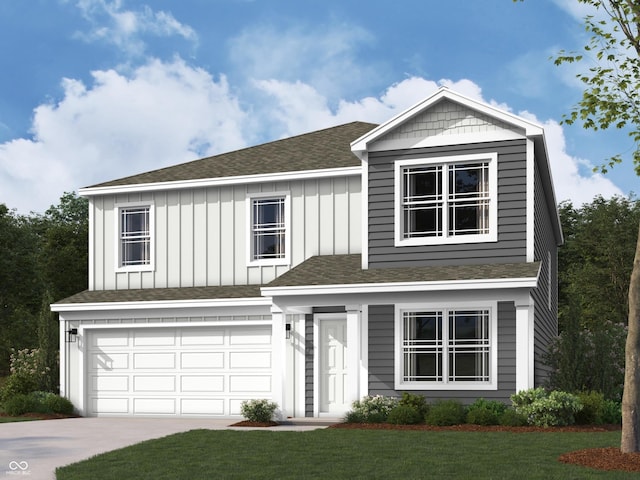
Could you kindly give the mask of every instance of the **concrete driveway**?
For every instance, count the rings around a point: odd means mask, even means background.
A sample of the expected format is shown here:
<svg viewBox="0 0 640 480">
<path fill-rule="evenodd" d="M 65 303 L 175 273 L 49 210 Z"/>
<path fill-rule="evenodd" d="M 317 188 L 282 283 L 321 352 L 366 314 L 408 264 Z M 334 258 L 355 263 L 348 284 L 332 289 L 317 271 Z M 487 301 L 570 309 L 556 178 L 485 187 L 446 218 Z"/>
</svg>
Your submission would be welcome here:
<svg viewBox="0 0 640 480">
<path fill-rule="evenodd" d="M 146 440 L 195 429 L 247 429 L 228 426 L 236 421 L 232 419 L 156 418 L 73 418 L 69 419 L 7 423 L 0 424 L 0 477 L 13 478 L 29 478 L 33 480 L 48 480 L 55 479 L 55 468 L 85 459 L 95 455 L 127 446 Z M 292 430 L 309 430 L 325 426 L 314 422 L 307 423 L 303 421 L 273 428 L 279 431 Z"/>
</svg>

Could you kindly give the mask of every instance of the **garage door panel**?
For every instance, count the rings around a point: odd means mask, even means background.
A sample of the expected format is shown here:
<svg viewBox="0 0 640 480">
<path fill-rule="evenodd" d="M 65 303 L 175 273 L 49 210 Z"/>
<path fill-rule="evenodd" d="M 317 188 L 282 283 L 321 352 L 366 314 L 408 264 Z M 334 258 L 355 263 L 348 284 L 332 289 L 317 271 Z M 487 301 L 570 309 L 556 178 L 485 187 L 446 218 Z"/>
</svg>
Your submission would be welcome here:
<svg viewBox="0 0 640 480">
<path fill-rule="evenodd" d="M 175 392 L 176 388 L 176 380 L 175 376 L 156 376 L 134 375 L 133 380 L 133 392 Z"/>
<path fill-rule="evenodd" d="M 240 405 L 243 400 L 254 398 L 272 398 L 272 351 L 270 326 L 197 326 L 192 327 L 124 327 L 116 329 L 98 329 L 88 332 L 86 359 L 87 410 L 88 415 L 141 416 L 176 416 L 180 415 L 205 416 L 240 416 Z"/>
<path fill-rule="evenodd" d="M 107 376 L 109 377 L 93 375 L 91 377 L 91 383 L 93 391 L 110 392 L 127 392 L 129 389 L 129 376 Z"/>
<path fill-rule="evenodd" d="M 224 415 L 225 400 L 218 398 L 207 398 L 203 399 L 181 399 L 181 413 L 187 415 Z"/>
<path fill-rule="evenodd" d="M 229 345 L 266 345 L 271 344 L 271 338 L 270 329 L 263 328 L 258 330 L 253 330 L 239 329 L 231 330 L 229 334 Z"/>
<path fill-rule="evenodd" d="M 220 329 L 213 331 L 210 329 L 188 329 L 190 330 L 183 331 L 181 337 L 181 345 L 187 346 L 210 345 L 224 345 L 225 335 L 224 330 Z"/>
<path fill-rule="evenodd" d="M 220 368 L 224 368 L 224 352 L 183 352 L 181 355 L 181 367 L 184 369 L 201 369 Z"/>
<path fill-rule="evenodd" d="M 129 345 L 129 335 L 128 331 L 112 330 L 114 331 L 108 331 L 98 336 L 92 336 L 91 347 L 113 347 L 115 346 L 126 347 Z"/>
<path fill-rule="evenodd" d="M 113 397 L 111 398 L 92 398 L 90 402 L 93 412 L 98 412 L 106 414 L 129 414 L 129 398 L 124 397 Z"/>
<path fill-rule="evenodd" d="M 172 352 L 168 353 L 163 353 L 149 352 L 147 353 L 134 353 L 134 369 L 174 369 L 176 365 L 176 354 Z"/>
<path fill-rule="evenodd" d="M 256 369 L 271 368 L 271 352 L 250 352 L 247 351 L 243 352 L 229 352 L 229 360 L 230 368 L 235 369 Z"/>
<path fill-rule="evenodd" d="M 129 368 L 129 354 L 125 353 L 108 353 L 110 354 L 99 352 L 101 353 L 92 353 L 90 356 L 90 368 L 94 370 L 107 370 L 111 371 L 116 370 L 125 370 Z"/>
<path fill-rule="evenodd" d="M 173 346 L 176 342 L 176 334 L 175 329 L 169 329 L 155 330 L 146 329 L 138 331 L 134 331 L 133 336 L 133 346 Z"/>
<path fill-rule="evenodd" d="M 229 375 L 229 392 L 233 393 L 244 392 L 271 392 L 271 375 Z"/>
<path fill-rule="evenodd" d="M 208 376 L 203 375 L 199 376 L 181 376 L 181 391 L 187 393 L 216 392 L 224 392 L 224 375 Z"/>
<path fill-rule="evenodd" d="M 171 415 L 176 413 L 176 400 L 173 398 L 134 398 L 133 405 L 133 414 L 152 414 Z"/>
</svg>

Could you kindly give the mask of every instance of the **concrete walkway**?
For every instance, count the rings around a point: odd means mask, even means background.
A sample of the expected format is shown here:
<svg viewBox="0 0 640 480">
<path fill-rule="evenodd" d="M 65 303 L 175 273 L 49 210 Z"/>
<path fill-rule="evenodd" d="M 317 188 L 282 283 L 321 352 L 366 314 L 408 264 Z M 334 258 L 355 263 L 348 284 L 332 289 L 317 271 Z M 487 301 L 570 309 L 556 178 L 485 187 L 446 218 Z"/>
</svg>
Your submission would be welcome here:
<svg viewBox="0 0 640 480">
<path fill-rule="evenodd" d="M 34 480 L 48 480 L 55 479 L 55 469 L 90 457 L 102 453 L 134 444 L 146 440 L 195 429 L 224 429 L 247 430 L 247 427 L 228 427 L 236 421 L 232 419 L 182 418 L 74 418 L 68 419 L 6 423 L 0 424 L 0 477 L 13 478 L 28 478 Z M 300 419 L 272 428 L 278 431 L 300 431 L 324 428 L 333 421 L 316 422 L 311 419 Z"/>
</svg>

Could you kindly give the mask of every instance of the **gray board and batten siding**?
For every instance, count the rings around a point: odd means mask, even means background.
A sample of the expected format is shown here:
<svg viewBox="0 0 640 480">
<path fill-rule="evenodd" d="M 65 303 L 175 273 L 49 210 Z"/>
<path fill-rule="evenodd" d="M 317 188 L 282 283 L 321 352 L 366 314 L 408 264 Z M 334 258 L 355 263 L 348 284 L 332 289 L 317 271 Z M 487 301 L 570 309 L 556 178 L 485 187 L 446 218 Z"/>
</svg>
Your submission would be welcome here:
<svg viewBox="0 0 640 480">
<path fill-rule="evenodd" d="M 411 393 L 424 395 L 428 400 L 449 399 L 455 399 L 464 404 L 470 404 L 480 397 L 505 403 L 509 403 L 511 394 L 515 393 L 516 385 L 516 317 L 515 306 L 513 302 L 498 302 L 498 334 L 497 338 L 498 358 L 498 390 L 431 390 L 426 385 L 424 390 L 411 390 Z M 380 395 L 398 397 L 402 395 L 402 391 L 395 390 L 394 373 L 395 360 L 394 355 L 395 342 L 394 335 L 394 305 L 371 305 L 369 309 L 368 323 L 369 375 L 369 395 Z"/>
<path fill-rule="evenodd" d="M 525 138 L 505 141 L 435 147 L 398 151 L 370 152 L 368 162 L 368 195 L 369 201 L 368 224 L 368 254 L 369 268 L 442 265 L 447 264 L 515 263 L 526 261 L 526 172 L 527 147 Z M 498 154 L 498 242 L 395 247 L 394 242 L 394 162 L 400 160 L 486 153 Z"/>
</svg>

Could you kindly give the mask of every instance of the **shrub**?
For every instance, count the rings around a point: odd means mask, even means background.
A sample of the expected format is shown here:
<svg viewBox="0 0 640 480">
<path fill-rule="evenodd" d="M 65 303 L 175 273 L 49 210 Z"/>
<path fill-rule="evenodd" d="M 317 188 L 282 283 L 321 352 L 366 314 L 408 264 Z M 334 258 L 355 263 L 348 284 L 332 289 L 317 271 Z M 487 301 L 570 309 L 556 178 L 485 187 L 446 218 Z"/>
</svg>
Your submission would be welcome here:
<svg viewBox="0 0 640 480">
<path fill-rule="evenodd" d="M 575 414 L 575 419 L 576 423 L 585 425 L 589 424 L 593 425 L 603 423 L 603 416 L 605 405 L 604 393 L 592 391 L 590 392 L 579 392 L 577 395 L 583 408 Z"/>
<path fill-rule="evenodd" d="M 67 399 L 58 395 L 49 392 L 35 391 L 28 394 L 18 394 L 5 401 L 4 405 L 4 409 L 7 414 L 16 416 L 26 414 L 24 413 L 61 414 L 69 415 L 73 413 L 74 409 L 73 404 Z"/>
<path fill-rule="evenodd" d="M 361 423 L 382 423 L 387 421 L 388 416 L 391 411 L 398 403 L 398 399 L 394 397 L 388 397 L 380 395 L 374 396 L 367 396 L 352 403 L 352 412 L 356 417 L 361 419 Z"/>
<path fill-rule="evenodd" d="M 49 394 L 44 400 L 44 405 L 48 413 L 52 413 L 68 415 L 72 414 L 74 411 L 74 407 L 72 403 L 67 398 L 54 394 Z"/>
<path fill-rule="evenodd" d="M 408 405 L 398 404 L 390 411 L 386 421 L 389 423 L 399 425 L 408 425 L 419 424 L 425 419 L 414 406 Z"/>
<path fill-rule="evenodd" d="M 399 405 L 403 405 L 410 406 L 416 409 L 423 420 L 429 409 L 429 405 L 423 395 L 415 394 L 407 392 L 403 392 L 402 396 L 398 402 Z"/>
<path fill-rule="evenodd" d="M 500 417 L 506 409 L 506 405 L 497 401 L 486 400 L 482 398 L 479 398 L 467 408 L 467 415 L 466 417 L 467 423 L 481 425 L 498 425 Z"/>
<path fill-rule="evenodd" d="M 512 408 L 508 408 L 499 416 L 499 424 L 503 426 L 511 426 L 516 427 L 523 426 L 527 425 L 527 417 L 524 415 L 517 412 Z"/>
<path fill-rule="evenodd" d="M 605 400 L 602 416 L 602 422 L 605 424 L 613 424 L 620 425 L 622 422 L 621 404 L 618 402 L 610 400 Z"/>
<path fill-rule="evenodd" d="M 51 368 L 46 366 L 44 357 L 39 349 L 22 349 L 24 350 L 13 351 L 10 356 L 10 374 L 0 392 L 0 401 L 4 403 L 12 397 L 18 394 L 26 394 L 40 389 L 46 382 Z"/>
<path fill-rule="evenodd" d="M 576 396 L 566 392 L 558 391 L 553 391 L 549 394 L 542 388 L 536 388 L 514 394 L 510 397 L 516 411 L 526 416 L 529 424 L 546 427 L 551 426 L 563 426 L 573 424 L 575 421 L 574 415 L 581 410 L 582 406 L 579 400 Z"/>
<path fill-rule="evenodd" d="M 37 409 L 37 403 L 30 395 L 21 393 L 13 396 L 4 402 L 3 407 L 5 413 L 11 416 L 18 416 L 27 413 L 35 412 Z"/>
<path fill-rule="evenodd" d="M 459 401 L 453 400 L 439 400 L 430 408 L 425 420 L 428 425 L 445 426 L 462 424 L 465 420 L 465 410 L 463 406 Z"/>
<path fill-rule="evenodd" d="M 365 419 L 362 413 L 358 411 L 350 410 L 352 411 L 347 412 L 344 418 L 344 422 L 347 423 L 366 423 Z"/>
<path fill-rule="evenodd" d="M 246 400 L 241 403 L 241 413 L 247 420 L 252 422 L 267 423 L 271 422 L 277 408 L 278 408 L 277 404 L 266 399 L 254 399 L 250 400 Z"/>
</svg>

